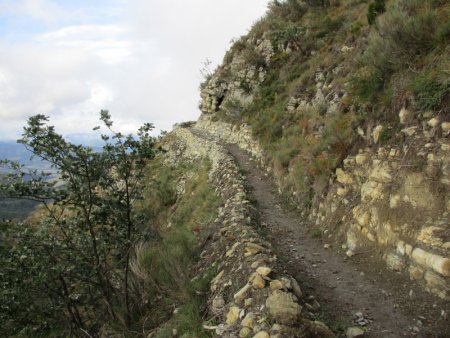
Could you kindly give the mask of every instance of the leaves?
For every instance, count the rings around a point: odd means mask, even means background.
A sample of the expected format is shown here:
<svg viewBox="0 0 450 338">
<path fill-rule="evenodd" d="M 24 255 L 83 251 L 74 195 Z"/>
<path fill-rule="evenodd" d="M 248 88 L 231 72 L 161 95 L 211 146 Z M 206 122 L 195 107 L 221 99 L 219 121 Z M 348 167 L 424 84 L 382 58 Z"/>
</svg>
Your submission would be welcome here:
<svg viewBox="0 0 450 338">
<path fill-rule="evenodd" d="M 81 145 L 75 145 L 67 141 L 49 124 L 49 117 L 42 115 L 30 117 L 19 142 L 23 144 L 37 157 L 50 162 L 59 174 L 58 180 L 48 181 L 49 173 L 28 170 L 18 163 L 5 160 L 0 161 L 0 165 L 9 168 L 10 172 L 0 181 L 0 192 L 8 197 L 37 200 L 42 203 L 39 220 L 27 225 L 16 226 L 8 235 L 13 242 L 8 248 L 9 254 L 2 263 L 8 268 L 6 279 L 18 278 L 27 282 L 16 284 L 7 281 L 0 297 L 16 297 L 19 301 L 15 310 L 0 320 L 14 324 L 10 328 L 15 335 L 14 326 L 18 327 L 21 316 L 16 317 L 18 312 L 30 302 L 25 299 L 34 291 L 39 295 L 35 305 L 30 307 L 27 313 L 32 322 L 39 323 L 43 311 L 41 303 L 59 314 L 48 314 L 49 321 L 55 320 L 54 325 L 59 326 L 64 322 L 69 330 L 87 330 L 94 333 L 105 322 L 119 322 L 129 326 L 129 311 L 133 300 L 128 274 L 131 249 L 137 239 L 138 230 L 147 219 L 135 209 L 135 201 L 142 198 L 142 172 L 148 160 L 153 158 L 156 152 L 154 138 L 149 135 L 154 126 L 148 122 L 138 130 L 137 135 L 124 135 L 112 130 L 113 123 L 108 111 L 102 110 L 99 117 L 111 134 L 101 136 L 105 143 L 100 152 Z M 117 304 L 126 303 L 126 309 L 117 309 Z"/>
</svg>

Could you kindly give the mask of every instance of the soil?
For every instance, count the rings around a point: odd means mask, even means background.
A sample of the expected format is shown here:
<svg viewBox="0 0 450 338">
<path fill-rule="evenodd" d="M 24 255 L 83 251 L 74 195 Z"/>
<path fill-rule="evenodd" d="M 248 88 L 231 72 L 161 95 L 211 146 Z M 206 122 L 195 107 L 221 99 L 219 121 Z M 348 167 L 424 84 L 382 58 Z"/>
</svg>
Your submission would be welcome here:
<svg viewBox="0 0 450 338">
<path fill-rule="evenodd" d="M 425 291 L 405 274 L 388 270 L 381 258 L 381 253 L 375 248 L 357 254 L 349 259 L 336 238 L 316 238 L 317 234 L 311 231 L 312 227 L 298 212 L 284 205 L 272 182 L 249 155 L 234 145 L 225 145 L 239 163 L 246 176 L 250 195 L 252 196 L 259 216 L 261 231 L 273 247 L 286 272 L 297 279 L 307 296 L 313 296 L 321 304 L 317 319 L 324 321 L 338 334 L 343 335 L 347 327 L 357 326 L 355 313 L 369 322 L 364 328 L 367 337 L 450 337 L 450 319 L 446 318 L 450 311 L 450 303 L 442 300 Z"/>
</svg>

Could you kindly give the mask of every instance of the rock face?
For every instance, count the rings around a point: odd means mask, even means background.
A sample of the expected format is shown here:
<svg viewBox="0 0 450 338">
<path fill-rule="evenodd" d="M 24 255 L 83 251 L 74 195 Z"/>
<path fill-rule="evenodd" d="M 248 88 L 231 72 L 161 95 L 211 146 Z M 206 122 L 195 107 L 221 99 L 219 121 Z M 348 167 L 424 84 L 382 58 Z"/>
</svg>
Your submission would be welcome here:
<svg viewBox="0 0 450 338">
<path fill-rule="evenodd" d="M 211 283 L 209 299 L 209 313 L 219 324 L 213 327 L 217 337 L 275 337 L 279 336 L 302 337 L 308 332 L 307 328 L 300 329 L 301 321 L 301 306 L 296 302 L 303 296 L 298 282 L 290 276 L 280 274 L 277 267 L 277 258 L 272 252 L 269 244 L 263 240 L 253 227 L 253 222 L 251 208 L 244 185 L 244 179 L 235 162 L 221 146 L 204 135 L 200 138 L 191 128 L 177 127 L 167 138 L 167 161 L 174 162 L 182 158 L 188 160 L 204 158 L 211 162 L 210 181 L 226 203 L 220 208 L 218 217 L 214 221 L 215 231 L 209 244 L 201 255 L 206 261 L 202 263 L 207 268 L 211 266 L 211 262 L 216 262 L 218 271 Z M 277 288 L 273 292 L 270 286 L 276 284 Z"/>
<path fill-rule="evenodd" d="M 344 166 L 336 169 L 335 179 L 331 181 L 327 195 L 321 197 L 309 212 L 309 220 L 325 230 L 328 225 L 340 220 L 341 224 L 340 232 L 345 234 L 349 257 L 371 245 L 376 245 L 382 252 L 388 268 L 405 273 L 423 285 L 425 289 L 444 299 L 450 299 L 450 279 L 449 275 L 450 253 L 449 231 L 450 207 L 450 141 L 445 135 L 446 129 L 442 127 L 442 137 L 430 137 L 430 132 L 441 127 L 438 123 L 425 124 L 423 131 L 419 132 L 419 127 L 412 125 L 412 113 L 404 111 L 400 114 L 401 121 L 417 131 L 413 134 L 404 136 L 408 138 L 408 146 L 400 145 L 383 146 L 379 145 L 369 147 L 374 141 L 378 142 L 382 127 L 375 133 L 376 139 L 367 139 L 367 145 L 345 159 Z M 204 116 L 197 122 L 196 127 L 228 142 L 234 143 L 254 156 L 270 172 L 261 147 L 252 137 L 250 128 L 244 124 L 238 127 L 219 121 L 215 122 Z"/>
<path fill-rule="evenodd" d="M 227 115 L 232 116 L 240 114 L 240 111 L 253 102 L 253 96 L 259 86 L 266 78 L 267 71 L 264 67 L 256 65 L 251 65 L 247 63 L 244 55 L 236 51 L 230 61 L 222 65 L 220 71 L 215 72 L 207 82 L 201 87 L 201 97 L 202 99 L 200 107 L 201 111 L 205 114 L 212 114 L 221 109 L 225 110 Z M 267 39 L 263 38 L 252 41 L 247 41 L 264 60 L 267 66 L 270 63 L 273 53 L 272 42 Z M 235 81 L 223 81 L 223 74 L 228 74 L 227 76 Z"/>
</svg>

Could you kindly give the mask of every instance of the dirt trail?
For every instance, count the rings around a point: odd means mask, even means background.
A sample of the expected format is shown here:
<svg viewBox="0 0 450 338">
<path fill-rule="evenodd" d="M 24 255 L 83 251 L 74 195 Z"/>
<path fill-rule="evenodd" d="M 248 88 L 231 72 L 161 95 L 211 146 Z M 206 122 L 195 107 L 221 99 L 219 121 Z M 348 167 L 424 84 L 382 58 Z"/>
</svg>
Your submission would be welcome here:
<svg viewBox="0 0 450 338">
<path fill-rule="evenodd" d="M 450 337 L 450 324 L 442 313 L 444 309 L 448 314 L 449 304 L 425 292 L 403 275 L 386 270 L 376 250 L 369 250 L 350 258 L 346 257 L 339 246 L 330 239 L 314 239 L 307 222 L 295 211 L 284 210 L 280 199 L 271 182 L 244 151 L 233 145 L 225 145 L 244 171 L 258 211 L 263 232 L 274 248 L 287 272 L 297 278 L 305 290 L 307 295 L 313 295 L 321 305 L 321 311 L 327 317 L 328 325 L 345 327 L 356 326 L 355 313 L 359 313 L 368 321 L 366 337 Z M 323 246 L 327 243 L 332 246 L 328 249 Z"/>
</svg>

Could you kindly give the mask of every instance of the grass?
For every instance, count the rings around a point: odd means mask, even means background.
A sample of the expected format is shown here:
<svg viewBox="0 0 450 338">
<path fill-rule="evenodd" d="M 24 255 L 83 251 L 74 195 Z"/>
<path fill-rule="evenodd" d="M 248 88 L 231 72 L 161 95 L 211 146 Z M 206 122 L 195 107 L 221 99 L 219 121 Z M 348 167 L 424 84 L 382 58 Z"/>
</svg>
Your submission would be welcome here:
<svg viewBox="0 0 450 338">
<path fill-rule="evenodd" d="M 204 319 L 202 315 L 205 310 L 206 295 L 209 289 L 210 284 L 217 271 L 217 264 L 213 264 L 210 268 L 206 269 L 202 274 L 188 283 L 189 301 L 180 306 L 171 320 L 164 324 L 154 338 L 166 338 L 173 337 L 173 330 L 175 330 L 179 336 L 197 338 L 211 337 L 210 332 L 203 329 Z"/>
<path fill-rule="evenodd" d="M 141 243 L 136 249 L 136 260 L 133 266 L 133 271 L 139 277 L 141 292 L 150 301 L 141 321 L 147 331 L 154 329 L 166 321 L 157 337 L 172 337 L 172 329 L 176 329 L 180 335 L 185 333 L 187 337 L 208 337 L 202 327 L 203 315 L 205 304 L 204 295 L 215 272 L 215 267 L 211 267 L 192 280 L 192 267 L 198 258 L 199 243 L 204 235 L 207 224 L 216 217 L 217 211 L 222 201 L 215 193 L 208 181 L 208 173 L 210 166 L 209 161 L 200 161 L 196 163 L 181 162 L 175 167 L 166 166 L 161 157 L 148 168 L 147 175 L 151 178 L 145 192 L 145 197 L 141 204 L 141 208 L 146 209 L 151 217 L 151 225 L 158 235 L 149 241 Z M 185 179 L 184 192 L 180 194 L 180 179 Z M 178 309 L 176 315 L 172 316 L 174 308 Z"/>
</svg>

